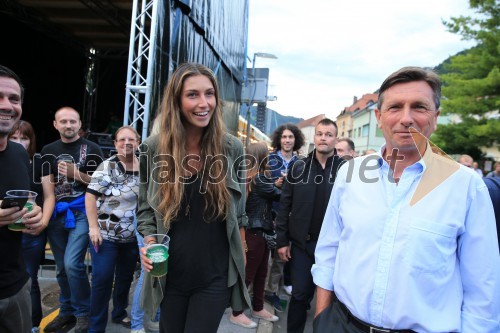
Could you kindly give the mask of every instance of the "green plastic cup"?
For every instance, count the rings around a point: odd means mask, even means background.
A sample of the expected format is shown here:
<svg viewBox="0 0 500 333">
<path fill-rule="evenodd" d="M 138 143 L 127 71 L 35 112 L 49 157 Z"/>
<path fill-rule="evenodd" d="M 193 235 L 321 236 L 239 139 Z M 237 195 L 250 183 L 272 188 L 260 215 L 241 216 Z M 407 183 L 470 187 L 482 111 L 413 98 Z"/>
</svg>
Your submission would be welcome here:
<svg viewBox="0 0 500 333">
<path fill-rule="evenodd" d="M 168 260 L 169 254 L 168 252 L 170 239 L 168 235 L 158 234 L 153 234 L 145 237 L 145 242 L 147 238 L 148 243 L 146 246 L 146 255 L 153 263 L 153 269 L 149 272 L 152 276 L 156 277 L 160 277 L 166 275 L 168 271 Z M 154 238 L 152 243 L 151 238 Z"/>
<path fill-rule="evenodd" d="M 28 212 L 32 211 L 37 196 L 36 192 L 24 190 L 11 190 L 6 192 L 6 197 L 21 198 L 26 198 L 28 199 L 24 206 L 28 209 Z M 8 225 L 8 229 L 14 231 L 21 231 L 27 228 L 22 219 L 22 218 L 13 223 Z"/>
</svg>

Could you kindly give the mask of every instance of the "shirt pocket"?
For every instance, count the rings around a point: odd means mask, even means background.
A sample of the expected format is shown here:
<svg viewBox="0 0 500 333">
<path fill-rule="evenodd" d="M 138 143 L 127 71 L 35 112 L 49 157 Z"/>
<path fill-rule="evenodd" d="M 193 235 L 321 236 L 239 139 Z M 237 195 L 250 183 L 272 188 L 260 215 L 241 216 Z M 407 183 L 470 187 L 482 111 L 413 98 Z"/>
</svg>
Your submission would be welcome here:
<svg viewBox="0 0 500 333">
<path fill-rule="evenodd" d="M 457 245 L 456 241 L 457 229 L 451 226 L 423 219 L 414 219 L 410 227 L 407 247 L 408 249 L 406 257 L 407 263 L 411 268 L 421 272 L 436 272 L 446 270 L 449 265 L 454 261 Z"/>
</svg>

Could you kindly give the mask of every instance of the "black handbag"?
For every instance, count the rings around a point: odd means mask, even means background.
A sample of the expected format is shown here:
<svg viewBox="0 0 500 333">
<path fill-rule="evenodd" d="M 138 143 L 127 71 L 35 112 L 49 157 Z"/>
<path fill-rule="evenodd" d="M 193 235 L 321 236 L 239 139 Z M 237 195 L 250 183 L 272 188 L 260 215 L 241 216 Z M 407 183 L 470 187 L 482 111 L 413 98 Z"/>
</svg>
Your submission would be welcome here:
<svg viewBox="0 0 500 333">
<path fill-rule="evenodd" d="M 266 243 L 267 247 L 271 250 L 275 249 L 277 244 L 276 242 L 277 236 L 276 231 L 273 229 L 274 230 L 264 231 L 262 235 L 266 241 Z"/>
</svg>

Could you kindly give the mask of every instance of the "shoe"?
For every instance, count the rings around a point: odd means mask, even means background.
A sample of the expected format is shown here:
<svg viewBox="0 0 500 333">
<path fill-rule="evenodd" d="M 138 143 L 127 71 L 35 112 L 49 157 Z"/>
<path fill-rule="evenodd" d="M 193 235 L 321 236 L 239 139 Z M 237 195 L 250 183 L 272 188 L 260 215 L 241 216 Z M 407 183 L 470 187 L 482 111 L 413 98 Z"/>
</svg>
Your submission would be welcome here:
<svg viewBox="0 0 500 333">
<path fill-rule="evenodd" d="M 267 310 L 263 309 L 262 310 L 257 312 L 253 311 L 252 312 L 252 317 L 255 318 L 265 320 L 271 322 L 275 322 L 279 320 L 279 317 L 276 316 L 268 312 Z"/>
<path fill-rule="evenodd" d="M 31 332 L 32 333 L 39 333 L 40 332 L 40 328 L 38 327 L 32 327 Z"/>
<path fill-rule="evenodd" d="M 74 332 L 77 333 L 86 333 L 88 332 L 89 324 L 89 320 L 88 316 L 84 316 L 80 317 L 77 317 L 76 320 L 76 325 L 74 329 Z"/>
<path fill-rule="evenodd" d="M 233 316 L 233 314 L 230 314 L 229 321 L 234 324 L 242 327 L 251 329 L 257 327 L 257 323 L 256 323 L 250 319 L 243 313 L 241 313 L 241 314 L 237 316 Z"/>
<path fill-rule="evenodd" d="M 119 324 L 125 327 L 130 329 L 131 327 L 131 319 L 127 316 L 120 320 L 113 320 L 114 323 Z"/>
<path fill-rule="evenodd" d="M 266 301 L 273 306 L 276 312 L 283 312 L 283 309 L 281 305 L 281 299 L 274 293 L 270 295 L 265 294 L 265 301 Z"/>
<path fill-rule="evenodd" d="M 64 316 L 59 315 L 53 320 L 44 328 L 44 332 L 50 333 L 59 331 L 60 330 L 64 327 L 70 324 L 74 324 L 76 322 L 76 318 L 72 315 Z"/>
<path fill-rule="evenodd" d="M 131 330 L 131 333 L 146 333 L 145 329 L 143 328 L 142 328 L 138 330 Z"/>
<path fill-rule="evenodd" d="M 292 286 L 290 285 L 286 286 L 288 285 L 284 285 L 283 288 L 286 294 L 288 294 L 290 297 L 292 294 Z"/>
</svg>

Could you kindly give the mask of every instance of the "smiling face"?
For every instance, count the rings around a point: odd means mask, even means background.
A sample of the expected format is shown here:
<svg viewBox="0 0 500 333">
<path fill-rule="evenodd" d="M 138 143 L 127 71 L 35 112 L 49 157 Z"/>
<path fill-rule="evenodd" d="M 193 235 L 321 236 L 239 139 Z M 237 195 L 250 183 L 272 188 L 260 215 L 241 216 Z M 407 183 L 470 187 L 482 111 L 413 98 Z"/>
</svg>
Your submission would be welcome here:
<svg viewBox="0 0 500 333">
<path fill-rule="evenodd" d="M 293 152 L 293 150 L 295 143 L 295 137 L 292 131 L 291 130 L 285 129 L 282 133 L 280 141 L 281 150 L 282 152 L 287 153 Z"/>
<path fill-rule="evenodd" d="M 417 148 L 408 129 L 413 128 L 423 135 L 427 138 L 435 131 L 439 112 L 436 108 L 432 88 L 424 81 L 413 81 L 393 85 L 384 92 L 384 98 L 380 109 L 375 110 L 379 128 L 382 130 L 386 141 L 386 151 L 391 151 L 396 148 L 402 151 L 416 151 Z"/>
<path fill-rule="evenodd" d="M 25 135 L 23 135 L 18 129 L 14 134 L 10 136 L 9 140 L 21 144 L 27 151 L 31 142 L 30 138 Z"/>
<path fill-rule="evenodd" d="M 322 154 L 328 156 L 333 155 L 335 147 L 337 140 L 337 128 L 333 125 L 325 125 L 320 123 L 316 127 L 315 131 L 314 142 L 317 154 Z"/>
<path fill-rule="evenodd" d="M 22 114 L 21 99 L 21 89 L 17 81 L 8 77 L 0 77 L 0 137 L 4 137 L 6 138 L 11 131 L 13 127 L 20 118 Z"/>
<path fill-rule="evenodd" d="M 213 114 L 217 104 L 214 87 L 209 78 L 203 75 L 197 75 L 187 78 L 184 82 L 181 97 L 181 110 L 184 126 L 185 124 L 186 129 L 201 129 L 207 127 Z"/>
<path fill-rule="evenodd" d="M 62 141 L 67 143 L 76 141 L 79 137 L 78 132 L 81 127 L 80 117 L 77 111 L 71 108 L 62 108 L 56 112 L 54 123 L 53 122 L 54 126 L 59 133 Z"/>
<path fill-rule="evenodd" d="M 114 142 L 118 154 L 124 156 L 129 156 L 134 154 L 138 147 L 139 141 L 136 134 L 131 130 L 126 128 L 121 130 L 116 134 L 116 138 Z"/>
</svg>

